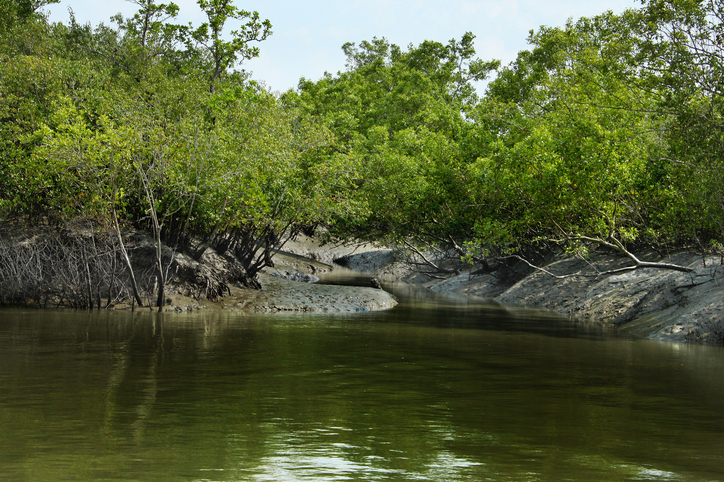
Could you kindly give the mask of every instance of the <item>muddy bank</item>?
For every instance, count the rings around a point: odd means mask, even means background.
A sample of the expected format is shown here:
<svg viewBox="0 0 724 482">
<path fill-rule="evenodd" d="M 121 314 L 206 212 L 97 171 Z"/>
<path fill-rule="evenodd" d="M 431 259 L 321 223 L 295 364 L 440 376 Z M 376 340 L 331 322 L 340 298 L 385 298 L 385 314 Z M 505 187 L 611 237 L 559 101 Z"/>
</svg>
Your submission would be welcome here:
<svg viewBox="0 0 724 482">
<path fill-rule="evenodd" d="M 390 309 L 397 304 L 395 297 L 383 290 L 370 287 L 338 286 L 316 284 L 320 276 L 335 269 L 333 258 L 355 253 L 359 246 L 329 245 L 325 246 L 303 235 L 286 244 L 283 250 L 274 257 L 274 266 L 263 269 L 258 278 L 261 289 L 251 289 L 239 283 L 227 282 L 227 292 L 217 297 L 189 296 L 189 283 L 183 281 L 187 276 L 171 280 L 167 305 L 163 311 L 223 310 L 247 313 L 283 313 L 298 312 L 321 313 L 362 312 Z M 223 279 L 233 270 L 227 258 L 220 256 L 212 249 L 208 249 L 199 264 L 182 255 L 177 258 L 177 262 L 191 273 L 203 274 L 204 278 Z"/>
<path fill-rule="evenodd" d="M 156 249 L 152 238 L 143 231 L 129 230 L 123 233 L 123 245 L 114 234 L 89 223 L 80 223 L 60 228 L 38 227 L 29 229 L 0 226 L 0 304 L 60 308 L 157 311 L 158 278 L 155 259 Z M 353 253 L 354 247 L 321 247 L 312 243 L 313 251 L 305 250 L 305 242 L 292 242 L 298 253 L 279 253 L 274 260 L 274 266 L 259 274 L 258 282 L 251 283 L 236 259 L 228 253 L 221 255 L 209 247 L 199 259 L 163 246 L 162 255 L 168 278 L 164 293 L 164 312 L 184 312 L 219 309 L 245 312 L 355 312 L 388 309 L 396 304 L 395 298 L 384 290 L 364 287 L 328 286 L 313 284 L 318 275 L 333 270 L 332 259 L 336 256 Z M 133 296 L 132 276 L 136 281 L 140 297 Z M 127 265 L 125 252 L 132 266 L 132 271 Z"/>
<path fill-rule="evenodd" d="M 233 259 L 209 249 L 199 261 L 165 248 L 165 256 L 173 256 L 164 311 L 177 312 L 220 309 L 244 312 L 349 312 L 389 309 L 396 304 L 395 298 L 383 290 L 370 287 L 329 286 L 314 284 L 318 277 L 335 269 L 335 262 L 359 272 L 366 272 L 383 282 L 402 282 L 420 284 L 438 293 L 476 296 L 494 304 L 544 310 L 576 320 L 586 320 L 613 326 L 628 333 L 670 341 L 724 345 L 724 267 L 720 258 L 703 258 L 698 254 L 680 253 L 664 258 L 641 254 L 642 260 L 675 263 L 691 269 L 691 273 L 648 268 L 614 275 L 600 273 L 629 265 L 629 260 L 606 252 L 593 252 L 587 261 L 568 255 L 550 254 L 535 262 L 558 277 L 533 269 L 521 262 L 507 261 L 483 269 L 454 262 L 446 266 L 449 273 L 436 279 L 422 274 L 423 268 L 402 251 L 361 244 L 320 244 L 316 239 L 300 236 L 287 244 L 274 259 L 274 265 L 260 274 L 261 290 L 250 289 L 241 282 Z M 140 309 L 132 300 L 124 277 L 127 271 L 119 261 L 118 249 L 112 236 L 105 239 L 91 236 L 79 228 L 52 236 L 47 233 L 0 233 L 0 276 L 0 298 L 6 301 L 49 307 Z M 132 232 L 126 238 L 144 297 L 145 310 L 154 310 L 153 244 L 146 233 Z"/>
<path fill-rule="evenodd" d="M 275 274 L 263 273 L 259 274 L 260 290 L 252 289 L 237 285 L 231 285 L 227 293 L 223 296 L 211 299 L 190 297 L 176 291 L 172 286 L 163 311 L 180 313 L 200 310 L 209 311 L 219 310 L 243 313 L 328 313 L 363 312 L 390 309 L 397 304 L 396 298 L 384 290 L 364 287 L 313 284 L 315 276 L 298 271 L 291 271 L 282 267 L 269 270 Z M 113 308 L 127 311 L 132 307 L 127 303 Z M 293 278 L 288 278 L 278 275 L 279 272 L 288 272 Z M 156 311 L 154 306 L 142 309 Z M 296 275 L 305 278 L 295 279 Z"/>
<path fill-rule="evenodd" d="M 561 279 L 518 262 L 506 263 L 487 271 L 462 265 L 458 265 L 458 273 L 449 274 L 440 279 L 433 279 L 420 275 L 397 251 L 377 249 L 345 256 L 341 261 L 350 268 L 370 273 L 384 281 L 399 281 L 420 283 L 434 291 L 448 294 L 457 293 L 485 298 L 496 304 L 545 310 L 576 320 L 591 321 L 613 326 L 622 331 L 636 335 L 670 341 L 724 345 L 724 268 L 719 257 L 703 258 L 700 254 L 680 253 L 664 258 L 651 255 L 641 255 L 648 261 L 668 262 L 693 269 L 691 273 L 657 269 L 642 269 L 615 275 L 605 275 L 599 273 L 631 265 L 629 259 L 606 253 L 594 253 L 586 260 L 568 255 L 549 255 L 540 265 Z"/>
<path fill-rule="evenodd" d="M 543 310 L 576 320 L 601 323 L 635 335 L 671 341 L 724 345 L 724 268 L 719 257 L 702 258 L 701 254 L 681 253 L 662 258 L 651 253 L 638 253 L 647 261 L 667 262 L 693 269 L 691 273 L 648 268 L 614 275 L 600 273 L 630 265 L 628 258 L 595 250 L 587 260 L 564 254 L 549 254 L 540 259 L 539 265 L 559 278 L 514 261 L 496 264 L 487 270 L 458 263 L 448 266 L 452 272 L 436 280 L 424 275 L 419 265 L 402 251 L 361 244 L 320 244 L 316 239 L 300 236 L 285 245 L 283 251 L 274 258 L 275 266 L 264 270 L 260 278 L 263 289 L 259 291 L 230 286 L 228 294 L 213 301 L 186 300 L 180 292 L 166 309 L 180 311 L 196 308 L 234 310 L 249 312 L 348 312 L 387 309 L 396 304 L 395 298 L 380 289 L 312 284 L 319 276 L 334 269 L 337 263 L 355 271 L 368 273 L 383 282 L 402 282 L 420 284 L 433 291 L 445 294 L 462 294 L 486 299 L 492 304 Z M 207 265 L 219 265 L 211 261 L 206 260 Z"/>
</svg>

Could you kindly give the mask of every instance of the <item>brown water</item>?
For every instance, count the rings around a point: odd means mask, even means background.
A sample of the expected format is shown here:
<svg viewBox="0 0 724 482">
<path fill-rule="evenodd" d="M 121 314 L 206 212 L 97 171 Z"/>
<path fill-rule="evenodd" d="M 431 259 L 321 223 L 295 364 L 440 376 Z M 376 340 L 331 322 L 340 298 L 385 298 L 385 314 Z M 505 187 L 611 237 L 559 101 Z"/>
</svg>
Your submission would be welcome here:
<svg viewBox="0 0 724 482">
<path fill-rule="evenodd" d="M 169 314 L 0 310 L 0 480 L 81 480 L 266 481 L 337 480 L 370 481 L 523 481 L 724 480 L 724 349 L 629 339 L 544 318 L 515 317 L 468 302 L 402 293 L 403 303 L 392 311 L 341 316 L 246 316 L 222 314 Z"/>
</svg>

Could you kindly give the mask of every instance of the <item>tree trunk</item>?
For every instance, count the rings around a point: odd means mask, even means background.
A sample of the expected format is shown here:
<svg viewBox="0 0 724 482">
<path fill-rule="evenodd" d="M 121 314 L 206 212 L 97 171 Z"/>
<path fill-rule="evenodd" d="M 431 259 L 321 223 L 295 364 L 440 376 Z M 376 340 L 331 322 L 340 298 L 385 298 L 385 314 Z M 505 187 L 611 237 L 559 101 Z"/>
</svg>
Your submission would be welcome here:
<svg viewBox="0 0 724 482">
<path fill-rule="evenodd" d="M 165 304 L 165 288 L 166 282 L 164 278 L 163 279 L 163 274 L 159 274 L 159 279 L 158 290 L 157 301 L 158 311 L 161 312 Z"/>
<path fill-rule="evenodd" d="M 143 304 L 131 262 L 124 244 L 115 209 L 113 209 L 112 214 L 113 216 L 114 226 L 118 239 L 120 249 L 129 272 L 133 294 L 136 303 L 142 308 Z"/>
</svg>

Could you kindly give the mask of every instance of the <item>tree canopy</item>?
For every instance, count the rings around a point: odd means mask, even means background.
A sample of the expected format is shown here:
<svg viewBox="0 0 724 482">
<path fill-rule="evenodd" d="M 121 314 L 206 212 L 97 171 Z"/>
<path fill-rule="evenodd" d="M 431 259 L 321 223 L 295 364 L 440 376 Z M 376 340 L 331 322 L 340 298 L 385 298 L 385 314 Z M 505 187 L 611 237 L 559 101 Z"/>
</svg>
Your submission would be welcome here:
<svg viewBox="0 0 724 482">
<path fill-rule="evenodd" d="M 206 17 L 197 25 L 177 25 L 178 5 L 150 0 L 133 0 L 139 11 L 129 18 L 113 17 L 111 26 L 49 23 L 41 9 L 54 0 L 3 2 L 0 26 L 0 210 L 1 219 L 46 219 L 60 223 L 84 215 L 115 226 L 130 225 L 151 231 L 159 246 L 163 242 L 200 258 L 208 246 L 237 255 L 250 281 L 288 237 L 313 226 L 325 226 L 333 236 L 397 243 L 412 248 L 452 250 L 475 259 L 498 253 L 515 253 L 531 243 L 556 243 L 582 253 L 593 243 L 630 254 L 630 246 L 695 246 L 701 249 L 721 249 L 724 236 L 724 186 L 722 7 L 716 0 L 645 0 L 640 8 L 573 20 L 560 27 L 542 27 L 528 36 L 529 47 L 510 64 L 476 58 L 473 32 L 445 42 L 429 40 L 402 48 L 381 37 L 343 45 L 347 69 L 315 80 L 301 79 L 297 89 L 279 95 L 268 92 L 240 68 L 241 62 L 259 55 L 259 44 L 273 32 L 269 21 L 226 0 L 197 0 Z M 162 281 L 168 263 L 158 251 L 157 274 Z"/>
</svg>

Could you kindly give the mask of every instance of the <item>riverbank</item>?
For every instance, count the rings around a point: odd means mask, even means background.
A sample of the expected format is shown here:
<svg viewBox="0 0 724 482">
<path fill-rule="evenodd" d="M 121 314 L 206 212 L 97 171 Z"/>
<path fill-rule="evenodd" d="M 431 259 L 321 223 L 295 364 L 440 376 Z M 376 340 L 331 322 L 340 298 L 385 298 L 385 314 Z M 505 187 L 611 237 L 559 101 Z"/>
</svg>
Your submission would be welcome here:
<svg viewBox="0 0 724 482">
<path fill-rule="evenodd" d="M 540 265 L 545 271 L 533 268 L 520 260 L 504 262 L 485 270 L 460 263 L 449 266 L 451 273 L 436 279 L 425 276 L 406 254 L 400 251 L 361 244 L 322 245 L 314 239 L 301 236 L 285 246 L 285 253 L 275 258 L 278 267 L 266 271 L 278 277 L 301 280 L 339 264 L 355 271 L 367 273 L 383 283 L 399 282 L 417 284 L 442 294 L 475 296 L 496 305 L 542 310 L 575 320 L 600 323 L 633 335 L 674 342 L 724 345 L 724 267 L 719 256 L 703 257 L 699 254 L 683 252 L 664 257 L 651 252 L 637 253 L 642 261 L 669 263 L 692 269 L 689 273 L 665 269 L 647 268 L 615 274 L 604 273 L 632 265 L 628 258 L 602 250 L 591 250 L 588 260 L 565 253 L 549 253 L 541 258 Z M 288 290 L 294 290 L 303 285 L 287 285 Z M 285 298 L 286 288 L 277 294 Z"/>
<path fill-rule="evenodd" d="M 616 274 L 602 274 L 631 265 L 629 258 L 604 252 L 592 252 L 587 260 L 567 254 L 547 255 L 538 266 L 546 270 L 535 269 L 520 261 L 501 263 L 487 271 L 458 265 L 457 271 L 439 279 L 431 279 L 410 268 L 410 264 L 393 250 L 376 249 L 344 256 L 340 261 L 352 269 L 368 272 L 382 281 L 397 281 L 419 283 L 436 292 L 448 294 L 463 294 L 479 297 L 500 305 L 544 310 L 575 320 L 601 323 L 633 335 L 669 341 L 718 345 L 724 344 L 724 270 L 720 256 L 705 257 L 694 253 L 679 253 L 666 257 L 644 252 L 639 258 L 646 261 L 671 263 L 691 269 L 690 273 L 670 270 L 647 268 Z"/>
<path fill-rule="evenodd" d="M 691 269 L 690 273 L 649 268 L 614 274 L 603 273 L 630 265 L 629 259 L 600 250 L 591 252 L 587 260 L 563 253 L 544 255 L 536 262 L 545 272 L 514 259 L 481 268 L 447 260 L 447 275 L 425 276 L 423 267 L 401 251 L 362 244 L 322 244 L 316 239 L 300 236 L 284 245 L 284 250 L 274 257 L 274 267 L 265 268 L 259 276 L 261 290 L 245 287 L 235 274 L 238 270 L 233 260 L 210 249 L 198 261 L 164 247 L 166 257 L 173 258 L 163 311 L 182 312 L 213 310 L 248 312 L 353 312 L 389 309 L 396 305 L 395 297 L 380 288 L 315 284 L 319 276 L 334 270 L 340 264 L 350 269 L 368 274 L 383 283 L 398 282 L 417 284 L 439 293 L 473 296 L 491 304 L 540 310 L 577 320 L 601 323 L 635 335 L 670 341 L 724 345 L 724 268 L 719 257 L 704 257 L 693 253 L 677 253 L 665 258 L 649 253 L 638 253 L 642 260 L 671 263 Z M 129 294 L 112 236 L 105 239 L 90 236 L 80 228 L 63 233 L 2 232 L 0 295 L 6 304 L 33 304 L 45 307 L 103 308 L 121 310 L 141 309 Z M 154 310 L 153 242 L 146 233 L 134 232 L 126 235 L 135 270 L 139 275 L 145 310 Z"/>
<path fill-rule="evenodd" d="M 60 228 L 51 228 L 43 225 L 30 228 L 0 225 L 0 304 L 8 306 L 34 306 L 45 308 L 136 310 L 156 311 L 158 287 L 156 264 L 156 244 L 147 232 L 132 230 L 124 231 L 122 245 L 114 232 L 101 229 L 89 222 L 80 222 Z M 316 243 L 314 252 L 280 253 L 275 257 L 274 268 L 266 268 L 259 276 L 256 285 L 251 287 L 237 260 L 230 254 L 221 255 L 210 247 L 197 259 L 162 245 L 161 252 L 167 271 L 163 312 L 191 312 L 201 310 L 219 310 L 245 312 L 356 312 L 389 309 L 397 304 L 395 297 L 381 289 L 371 287 L 328 286 L 313 284 L 319 274 L 333 270 L 332 257 L 352 253 L 353 249 L 321 247 Z M 133 278 L 136 284 L 139 296 L 133 296 Z M 303 245 L 296 242 L 297 250 Z"/>
<path fill-rule="evenodd" d="M 320 276 L 335 270 L 334 260 L 349 255 L 353 255 L 359 250 L 365 251 L 376 249 L 369 245 L 322 245 L 316 240 L 300 235 L 296 240 L 288 242 L 284 250 L 273 256 L 274 266 L 263 269 L 257 278 L 262 289 L 252 289 L 237 283 L 227 283 L 228 291 L 222 296 L 213 298 L 191 297 L 187 295 L 186 283 L 171 279 L 167 305 L 163 310 L 169 312 L 180 312 L 202 310 L 219 310 L 246 313 L 288 313 L 292 312 L 323 313 L 363 312 L 390 309 L 397 304 L 396 298 L 385 290 L 372 287 L 348 286 L 316 284 Z M 177 262 L 182 266 L 188 266 L 197 272 L 202 268 L 207 272 L 216 273 L 216 278 L 223 278 L 223 273 L 230 271 L 227 262 L 212 249 L 208 249 L 200 265 L 194 265 L 186 256 L 178 255 Z M 128 305 L 118 308 L 128 310 Z"/>
</svg>

